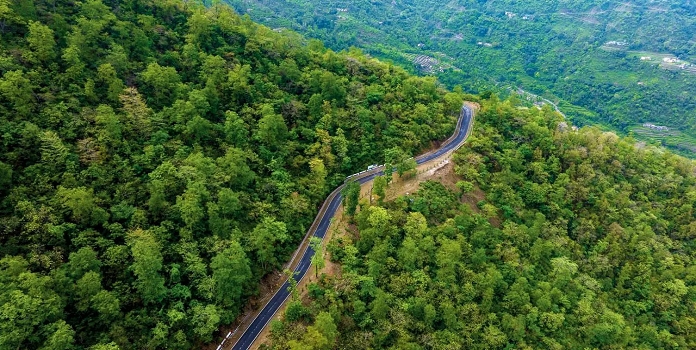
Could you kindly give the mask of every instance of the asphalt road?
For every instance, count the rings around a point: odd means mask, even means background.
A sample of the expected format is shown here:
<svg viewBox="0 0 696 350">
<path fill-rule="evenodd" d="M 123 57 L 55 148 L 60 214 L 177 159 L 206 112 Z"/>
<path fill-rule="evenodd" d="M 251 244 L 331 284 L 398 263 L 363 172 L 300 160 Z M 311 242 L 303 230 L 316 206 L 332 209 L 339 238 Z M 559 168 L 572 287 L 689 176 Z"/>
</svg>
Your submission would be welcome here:
<svg viewBox="0 0 696 350">
<path fill-rule="evenodd" d="M 286 281 L 252 322 L 232 348 L 236 350 L 244 350 L 249 349 L 263 329 L 270 321 L 276 312 L 290 295 L 288 288 L 290 284 Z M 469 130 L 473 115 L 473 110 L 468 105 L 464 105 L 461 111 L 454 137 L 450 139 L 437 150 L 415 158 L 418 165 L 437 158 L 459 147 L 465 141 L 469 134 Z M 330 203 L 313 235 L 323 239 L 328 229 L 331 220 L 342 201 L 342 197 L 339 192 Z M 301 281 L 309 270 L 314 251 L 308 246 L 294 272 L 296 281 Z M 372 180 L 376 177 L 383 175 L 383 166 L 373 171 L 367 172 L 361 177 L 362 172 L 348 177 L 354 178 L 361 184 Z M 222 345 L 217 348 L 222 349 Z"/>
</svg>

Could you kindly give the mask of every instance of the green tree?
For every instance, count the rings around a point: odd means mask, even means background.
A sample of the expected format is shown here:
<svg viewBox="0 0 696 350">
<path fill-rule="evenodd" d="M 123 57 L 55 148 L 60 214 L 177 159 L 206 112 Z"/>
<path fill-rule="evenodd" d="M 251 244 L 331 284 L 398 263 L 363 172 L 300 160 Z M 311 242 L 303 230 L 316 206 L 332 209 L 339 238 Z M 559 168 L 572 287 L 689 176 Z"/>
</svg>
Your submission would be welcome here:
<svg viewBox="0 0 696 350">
<path fill-rule="evenodd" d="M 60 296 L 51 289 L 52 279 L 47 276 L 41 276 L 29 271 L 27 261 L 20 257 L 7 256 L 0 261 L 0 277 L 3 287 L 0 291 L 0 307 L 2 311 L 0 321 L 0 348 L 15 349 L 25 346 L 40 347 L 41 338 L 35 338 L 35 334 L 43 332 L 56 336 L 48 339 L 49 344 L 55 340 L 57 346 L 65 345 L 70 332 L 59 318 L 62 313 L 63 305 Z"/>
<path fill-rule="evenodd" d="M 108 213 L 103 209 L 98 206 L 95 202 L 93 191 L 84 187 L 74 188 L 70 189 L 59 187 L 56 196 L 59 203 L 64 207 L 68 209 L 73 219 L 78 222 L 87 225 L 95 225 L 103 222 L 108 219 Z"/>
<path fill-rule="evenodd" d="M 129 233 L 129 244 L 133 258 L 133 262 L 131 269 L 137 278 L 135 286 L 145 304 L 161 302 L 167 291 L 164 285 L 164 279 L 160 272 L 163 266 L 163 258 L 161 252 L 161 247 L 151 232 L 139 229 Z"/>
<path fill-rule="evenodd" d="M 220 321 L 220 316 L 215 306 L 211 304 L 205 305 L 196 304 L 191 309 L 191 323 L 193 327 L 193 330 L 197 337 L 202 341 L 211 341 L 213 332 L 217 330 L 218 325 Z"/>
<path fill-rule="evenodd" d="M 104 325 L 110 324 L 120 315 L 120 300 L 115 296 L 113 292 L 102 290 L 91 297 L 90 303 L 92 309 L 96 310 L 99 315 L 99 319 Z"/>
<path fill-rule="evenodd" d="M 7 71 L 0 80 L 0 93 L 11 106 L 18 115 L 24 117 L 28 116 L 34 106 L 35 100 L 32 82 L 26 77 L 22 71 Z"/>
<path fill-rule="evenodd" d="M 12 183 L 12 177 L 13 173 L 12 168 L 10 165 L 0 162 L 0 193 L 4 192 L 10 188 Z"/>
<path fill-rule="evenodd" d="M 324 257 L 323 247 L 321 238 L 314 236 L 310 238 L 310 248 L 315 252 L 312 256 L 311 263 L 315 268 L 315 277 L 319 278 L 318 277 L 318 271 L 324 268 L 325 264 Z"/>
<path fill-rule="evenodd" d="M 0 33 L 4 34 L 7 24 L 17 21 L 22 20 L 16 14 L 11 7 L 12 3 L 10 0 L 0 0 Z"/>
<path fill-rule="evenodd" d="M 331 144 L 333 150 L 336 155 L 342 164 L 343 168 L 348 168 L 351 164 L 351 159 L 348 154 L 349 148 L 348 149 L 349 143 L 342 128 L 338 128 L 336 131 L 336 135 L 332 137 Z"/>
<path fill-rule="evenodd" d="M 454 283 L 456 279 L 457 266 L 462 255 L 461 246 L 455 241 L 448 241 L 443 242 L 436 256 L 436 262 L 439 269 L 437 273 L 439 280 L 445 283 Z"/>
<path fill-rule="evenodd" d="M 142 96 L 135 87 L 131 87 L 123 88 L 121 80 L 111 73 L 109 68 L 106 68 L 107 72 L 104 74 L 110 77 L 108 84 L 108 93 L 111 98 L 117 92 L 121 93 L 118 98 L 122 105 L 122 110 L 124 113 L 123 124 L 127 127 L 127 131 L 139 137 L 148 136 L 150 135 L 152 124 L 151 120 L 153 112 L 146 104 Z"/>
<path fill-rule="evenodd" d="M 318 199 L 324 195 L 325 191 L 326 184 L 327 170 L 322 160 L 318 158 L 314 158 L 309 161 L 310 168 L 309 183 L 309 192 L 308 197 Z"/>
<path fill-rule="evenodd" d="M 212 232 L 220 237 L 226 237 L 231 234 L 235 225 L 235 219 L 239 218 L 243 208 L 239 194 L 227 188 L 222 188 L 217 195 L 218 199 L 216 203 L 212 202 L 208 202 L 208 221 L 209 227 Z"/>
<path fill-rule="evenodd" d="M 63 320 L 59 320 L 48 327 L 53 329 L 41 349 L 62 350 L 68 350 L 74 348 L 74 339 L 75 333 L 71 326 Z"/>
<path fill-rule="evenodd" d="M 387 176 L 376 176 L 373 181 L 373 194 L 378 195 L 377 202 L 378 205 L 383 206 L 386 195 L 386 190 L 388 186 Z"/>
<path fill-rule="evenodd" d="M 213 272 L 213 279 L 215 283 L 217 301 L 222 305 L 228 307 L 239 305 L 244 287 L 251 278 L 252 275 L 247 256 L 239 243 L 232 241 L 229 246 L 219 253 L 213 258 L 210 266 Z"/>
<path fill-rule="evenodd" d="M 210 141 L 215 136 L 214 127 L 212 123 L 206 119 L 198 115 L 196 115 L 190 120 L 186 123 L 186 129 L 185 134 L 191 139 L 192 143 L 203 145 L 207 145 Z"/>
<path fill-rule="evenodd" d="M 178 97 L 178 92 L 180 88 L 181 78 L 174 67 L 162 67 L 157 63 L 150 63 L 147 67 L 141 74 L 141 79 L 144 84 L 143 90 L 148 97 L 148 104 L 155 108 L 160 108 L 171 105 L 174 100 Z"/>
<path fill-rule="evenodd" d="M 217 158 L 216 162 L 221 171 L 222 180 L 229 184 L 238 188 L 244 188 L 250 184 L 254 179 L 256 175 L 251 169 L 248 164 L 248 154 L 241 149 L 230 147 L 225 152 L 224 157 Z"/>
<path fill-rule="evenodd" d="M 297 300 L 292 300 L 294 301 L 289 302 L 285 312 L 285 319 L 290 322 L 294 322 L 307 317 L 309 314 L 309 310 L 303 305 L 301 301 Z"/>
<path fill-rule="evenodd" d="M 123 126 L 118 117 L 110 106 L 104 105 L 100 105 L 96 111 L 95 121 L 98 127 L 97 136 L 98 141 L 104 148 L 109 149 L 113 152 L 121 146 L 123 137 Z"/>
<path fill-rule="evenodd" d="M 96 253 L 91 247 L 81 247 L 78 251 L 70 253 L 68 263 L 63 266 L 68 276 L 75 280 L 75 281 L 79 279 L 88 272 L 99 272 L 102 264 L 98 258 Z"/>
<path fill-rule="evenodd" d="M 468 181 L 457 181 L 456 185 L 457 187 L 460 191 L 460 196 L 470 192 L 472 191 L 474 187 L 473 183 L 472 183 Z"/>
<path fill-rule="evenodd" d="M 256 252 L 258 262 L 260 262 L 264 271 L 266 271 L 270 268 L 274 268 L 279 266 L 279 245 L 285 242 L 289 237 L 287 233 L 287 229 L 285 223 L 277 221 L 269 217 L 263 219 L 253 230 L 249 238 L 251 246 Z"/>
<path fill-rule="evenodd" d="M 61 56 L 67 67 L 65 70 L 64 79 L 72 83 L 76 83 L 81 82 L 85 74 L 86 69 L 86 65 L 81 55 L 82 53 L 80 49 L 77 44 L 71 44 L 63 50 L 63 54 Z"/>
<path fill-rule="evenodd" d="M 102 344 L 98 344 L 93 346 L 88 349 L 92 350 L 120 350 L 119 346 L 114 342 L 112 342 L 110 343 Z"/>
<path fill-rule="evenodd" d="M 185 191 L 182 195 L 177 197 L 176 205 L 185 224 L 188 230 L 192 232 L 202 229 L 203 221 L 205 217 L 205 204 L 210 196 L 209 192 L 202 182 L 190 182 Z"/>
<path fill-rule="evenodd" d="M 32 53 L 39 61 L 44 62 L 51 60 L 55 55 L 55 46 L 56 44 L 53 30 L 37 21 L 31 21 L 28 25 L 28 29 L 27 40 Z"/>
<path fill-rule="evenodd" d="M 110 63 L 106 63 L 99 66 L 97 70 L 97 81 L 105 86 L 105 90 L 103 94 L 109 100 L 113 102 L 119 101 L 119 98 L 123 92 L 125 86 L 122 81 L 118 78 L 117 73 L 114 67 Z"/>
<path fill-rule="evenodd" d="M 242 118 L 240 118 L 238 114 L 232 111 L 226 111 L 225 114 L 226 119 L 224 125 L 224 132 L 226 141 L 233 146 L 237 147 L 241 147 L 246 145 L 248 141 L 248 137 L 249 131 L 248 127 Z"/>
<path fill-rule="evenodd" d="M 417 166 L 417 162 L 412 158 L 408 158 L 405 160 L 397 165 L 397 172 L 399 175 L 401 177 L 405 175 L 412 174 L 408 176 L 410 176 L 414 173 Z"/>
<path fill-rule="evenodd" d="M 397 147 L 392 148 L 388 149 L 384 152 L 385 162 L 385 174 L 388 178 L 395 167 L 397 172 L 400 177 L 416 168 L 417 164 L 414 159 L 409 157 L 401 148 Z M 389 168 L 386 167 L 389 164 Z"/>
<path fill-rule="evenodd" d="M 287 288 L 292 298 L 290 299 L 293 301 L 299 301 L 299 298 L 298 283 L 295 278 L 295 276 L 296 272 L 289 269 L 285 269 L 284 268 L 283 273 L 287 278 L 288 288 Z"/>
<path fill-rule="evenodd" d="M 327 341 L 328 343 L 326 347 L 328 349 L 332 348 L 339 334 L 338 329 L 331 315 L 327 312 L 321 311 L 316 317 L 315 321 L 314 326 L 319 332 Z"/>
<path fill-rule="evenodd" d="M 267 146 L 273 149 L 277 149 L 284 143 L 288 133 L 288 129 L 282 116 L 275 113 L 272 106 L 268 105 L 263 105 L 261 108 L 261 117 L 258 122 L 257 128 L 255 132 L 255 138 Z"/>
<path fill-rule="evenodd" d="M 356 181 L 348 181 L 345 185 L 341 192 L 343 199 L 343 205 L 347 214 L 350 216 L 354 216 L 357 209 L 360 193 L 361 188 L 359 183 Z"/>
<path fill-rule="evenodd" d="M 96 272 L 91 271 L 84 274 L 75 284 L 75 293 L 77 301 L 76 306 L 79 311 L 85 311 L 89 308 L 92 298 L 101 291 L 101 276 Z"/>
</svg>

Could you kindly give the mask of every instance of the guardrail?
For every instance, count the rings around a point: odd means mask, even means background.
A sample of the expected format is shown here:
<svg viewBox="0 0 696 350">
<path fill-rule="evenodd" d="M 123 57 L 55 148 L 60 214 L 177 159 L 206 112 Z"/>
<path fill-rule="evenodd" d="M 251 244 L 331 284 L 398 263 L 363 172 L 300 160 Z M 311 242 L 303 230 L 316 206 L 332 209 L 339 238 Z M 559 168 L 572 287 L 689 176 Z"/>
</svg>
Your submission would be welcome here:
<svg viewBox="0 0 696 350">
<path fill-rule="evenodd" d="M 309 238 L 315 233 L 317 228 L 326 214 L 326 212 L 335 198 L 345 186 L 346 183 L 352 180 L 359 180 L 384 170 L 384 164 L 369 170 L 364 170 L 354 174 L 347 176 L 343 183 L 333 190 L 327 197 L 322 204 L 312 224 L 303 238 L 299 246 L 293 254 L 289 261 L 282 267 L 285 269 L 290 269 L 294 271 L 299 262 L 306 252 L 309 246 Z M 463 106 L 455 128 L 455 132 L 447 139 L 443 141 L 439 148 L 418 156 L 409 158 L 417 161 L 426 157 L 446 146 L 459 136 L 461 125 L 464 119 L 464 114 L 469 112 L 465 106 Z M 221 350 L 224 344 L 230 337 L 238 332 L 240 325 L 233 331 L 229 332 L 222 342 L 216 349 Z M 270 296 L 268 301 L 263 308 L 259 309 L 254 318 L 254 321 L 278 292 L 278 290 Z M 465 136 L 469 134 L 473 123 L 470 120 Z M 462 146 L 458 145 L 457 147 L 443 154 L 443 156 L 452 152 Z M 282 286 L 287 280 L 280 284 Z M 243 332 L 246 332 L 246 327 Z M 252 321 L 247 327 L 251 325 Z"/>
<path fill-rule="evenodd" d="M 344 184 L 352 180 L 358 180 L 362 178 L 366 177 L 379 172 L 383 170 L 384 169 L 384 165 L 379 165 L 379 166 L 369 170 L 365 170 L 348 176 L 346 178 L 344 181 Z"/>
<path fill-rule="evenodd" d="M 298 248 L 294 253 L 289 262 L 282 267 L 285 269 L 293 267 L 296 263 L 297 256 L 303 256 L 298 254 L 301 251 L 306 251 L 308 244 L 309 238 L 316 230 L 333 200 L 340 192 L 345 186 L 345 184 L 342 184 L 335 189 L 334 189 L 324 201 L 315 219 L 305 235 L 301 244 Z"/>
<path fill-rule="evenodd" d="M 460 112 L 460 116 L 455 127 L 455 132 L 447 139 L 441 143 L 440 148 L 447 146 L 450 143 L 459 135 L 459 131 L 461 127 L 461 124 L 464 120 L 463 116 L 466 112 L 466 108 L 464 106 Z M 384 163 L 372 169 L 360 171 L 360 172 L 347 176 L 344 182 L 345 183 L 355 178 L 360 178 L 371 175 L 380 171 L 384 170 Z M 437 151 L 437 149 L 425 153 L 420 155 L 416 157 L 410 157 L 407 159 L 413 159 L 417 161 L 426 157 Z M 462 146 L 458 146 L 455 150 L 459 148 Z M 364 176 L 360 176 L 361 174 L 365 174 Z"/>
<path fill-rule="evenodd" d="M 459 135 L 459 131 L 461 127 L 461 124 L 464 120 L 464 114 L 468 112 L 466 107 L 462 107 L 460 112 L 460 116 L 455 127 L 455 131 L 449 138 L 442 142 L 440 148 L 444 147 L 451 143 Z M 425 153 L 413 158 L 417 161 L 426 157 L 437 151 L 437 149 Z"/>
</svg>

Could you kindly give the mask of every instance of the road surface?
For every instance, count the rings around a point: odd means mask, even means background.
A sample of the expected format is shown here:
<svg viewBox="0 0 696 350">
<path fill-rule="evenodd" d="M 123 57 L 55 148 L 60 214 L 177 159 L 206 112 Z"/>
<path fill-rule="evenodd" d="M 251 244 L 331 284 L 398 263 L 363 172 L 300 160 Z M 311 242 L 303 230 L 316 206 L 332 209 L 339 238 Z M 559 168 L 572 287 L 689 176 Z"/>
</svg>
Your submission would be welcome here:
<svg viewBox="0 0 696 350">
<path fill-rule="evenodd" d="M 283 304 L 290 294 L 288 290 L 289 284 L 287 280 L 273 296 L 256 317 L 238 340 L 232 347 L 233 350 L 246 350 L 250 348 L 256 339 L 273 317 L 277 311 Z M 434 151 L 414 158 L 418 165 L 422 164 L 455 150 L 463 144 L 469 134 L 473 116 L 473 109 L 468 105 L 463 105 L 454 135 L 444 142 L 440 148 Z M 332 192 L 327 199 L 330 200 L 325 210 L 320 211 L 315 221 L 320 220 L 313 235 L 323 240 L 333 217 L 342 200 L 340 192 L 343 185 Z M 301 281 L 309 270 L 314 251 L 308 246 L 294 270 L 296 281 Z M 376 177 L 384 174 L 382 165 L 374 169 L 351 175 L 347 179 L 355 180 L 362 184 L 372 180 Z M 228 333 L 226 339 L 218 346 L 217 350 L 221 350 L 225 342 L 232 334 Z"/>
</svg>

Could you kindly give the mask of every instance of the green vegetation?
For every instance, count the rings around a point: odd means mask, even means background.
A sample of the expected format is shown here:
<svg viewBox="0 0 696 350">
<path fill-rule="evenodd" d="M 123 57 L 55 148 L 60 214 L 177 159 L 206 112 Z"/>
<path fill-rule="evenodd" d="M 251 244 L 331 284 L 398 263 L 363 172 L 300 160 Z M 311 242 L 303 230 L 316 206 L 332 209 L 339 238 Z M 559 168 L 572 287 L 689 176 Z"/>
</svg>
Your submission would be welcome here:
<svg viewBox="0 0 696 350">
<path fill-rule="evenodd" d="M 545 97 L 559 104 L 564 113 L 577 125 L 602 124 L 626 134 L 635 123 L 651 122 L 677 129 L 692 137 L 696 137 L 696 81 L 692 72 L 674 65 L 656 65 L 640 61 L 637 51 L 659 52 L 655 57 L 678 57 L 684 62 L 696 62 L 696 47 L 692 38 L 696 27 L 696 6 L 693 2 L 639 0 L 628 2 L 601 0 L 561 1 L 460 0 L 445 2 L 432 0 L 412 1 L 226 0 L 239 11 L 273 27 L 291 28 L 312 37 L 321 39 L 334 50 L 356 46 L 371 54 L 437 77 L 448 86 L 460 85 L 466 90 L 479 93 L 488 90 L 507 93 L 509 87 L 522 89 Z M 687 147 L 673 148 L 693 158 L 696 154 Z M 427 56 L 436 61 L 425 60 L 420 56 Z"/>
<path fill-rule="evenodd" d="M 189 349 L 211 340 L 219 326 L 231 323 L 264 275 L 281 267 L 305 233 L 327 191 L 343 181 L 344 177 L 382 159 L 386 149 L 411 155 L 450 135 L 463 100 L 461 93 L 446 93 L 433 78 L 413 78 L 402 69 L 376 61 L 356 51 L 337 53 L 291 32 L 276 33 L 218 4 L 207 9 L 198 3 L 173 0 L 84 1 L 0 0 L 0 311 L 0 349 Z M 322 325 L 316 330 L 331 340 L 335 331 Z"/>
<path fill-rule="evenodd" d="M 695 162 L 594 128 L 570 129 L 552 109 L 521 109 L 510 101 L 499 101 L 495 95 L 483 102 L 470 140 L 454 156 L 454 170 L 461 179 L 452 189 L 437 182 L 424 182 L 417 193 L 400 197 L 381 206 L 362 203 L 354 218 L 356 228 L 327 245 L 332 259 L 341 263 L 342 271 L 308 286 L 309 300 L 297 314 L 305 315 L 273 324 L 271 349 L 332 349 L 335 343 L 346 349 L 418 349 L 463 348 L 482 349 L 541 348 L 564 349 L 663 349 L 696 347 L 694 301 L 696 297 L 696 217 L 693 206 L 696 199 Z"/>
<path fill-rule="evenodd" d="M 656 130 L 640 125 L 636 125 L 628 129 L 635 138 L 639 140 L 664 146 L 674 149 L 683 151 L 683 153 L 696 152 L 696 137 L 691 136 L 675 129 L 664 130 Z"/>
<path fill-rule="evenodd" d="M 265 274 L 279 270 L 304 235 L 325 196 L 348 175 L 378 161 L 406 178 L 414 171 L 413 154 L 450 135 L 464 96 L 460 89 L 447 93 L 433 77 L 418 78 L 352 49 L 338 53 L 293 32 L 263 27 L 223 6 L 173 0 L 82 1 L 0 0 L 0 349 L 189 349 L 210 341 L 220 326 L 232 323 Z M 696 252 L 696 177 L 692 161 L 592 127 L 573 131 L 549 107 L 524 109 L 518 96 L 506 101 L 484 92 L 473 136 L 455 156 L 456 186 L 426 181 L 415 194 L 388 202 L 385 197 L 390 177 L 376 178 L 373 203 L 359 202 L 360 185 L 351 181 L 342 194 L 356 231 L 323 247 L 316 239 L 309 244 L 342 265 L 341 277 L 323 276 L 308 288 L 309 301 L 302 299 L 295 281 L 284 321 L 273 323 L 272 347 L 281 349 L 380 348 L 441 348 L 453 345 L 482 348 L 695 348 Z M 294 0 L 295 12 L 274 3 L 285 25 L 331 41 L 331 47 L 359 46 L 403 64 L 414 60 L 449 84 L 479 90 L 517 86 L 555 101 L 575 122 L 604 121 L 639 138 L 660 139 L 688 151 L 694 137 L 694 80 L 689 76 L 638 60 L 633 51 L 667 52 L 694 62 L 694 52 L 678 26 L 693 28 L 692 5 L 652 5 L 578 4 L 529 2 L 530 20 L 511 2 L 390 3 L 357 2 L 312 12 L 312 2 Z M 662 134 L 635 125 L 643 120 L 678 128 Z M 628 27 L 636 32 L 627 48 L 616 43 Z M 315 275 L 323 264 L 320 253 L 313 259 Z M 634 17 L 652 13 L 644 23 Z M 595 27 L 594 21 L 616 25 Z"/>
</svg>

